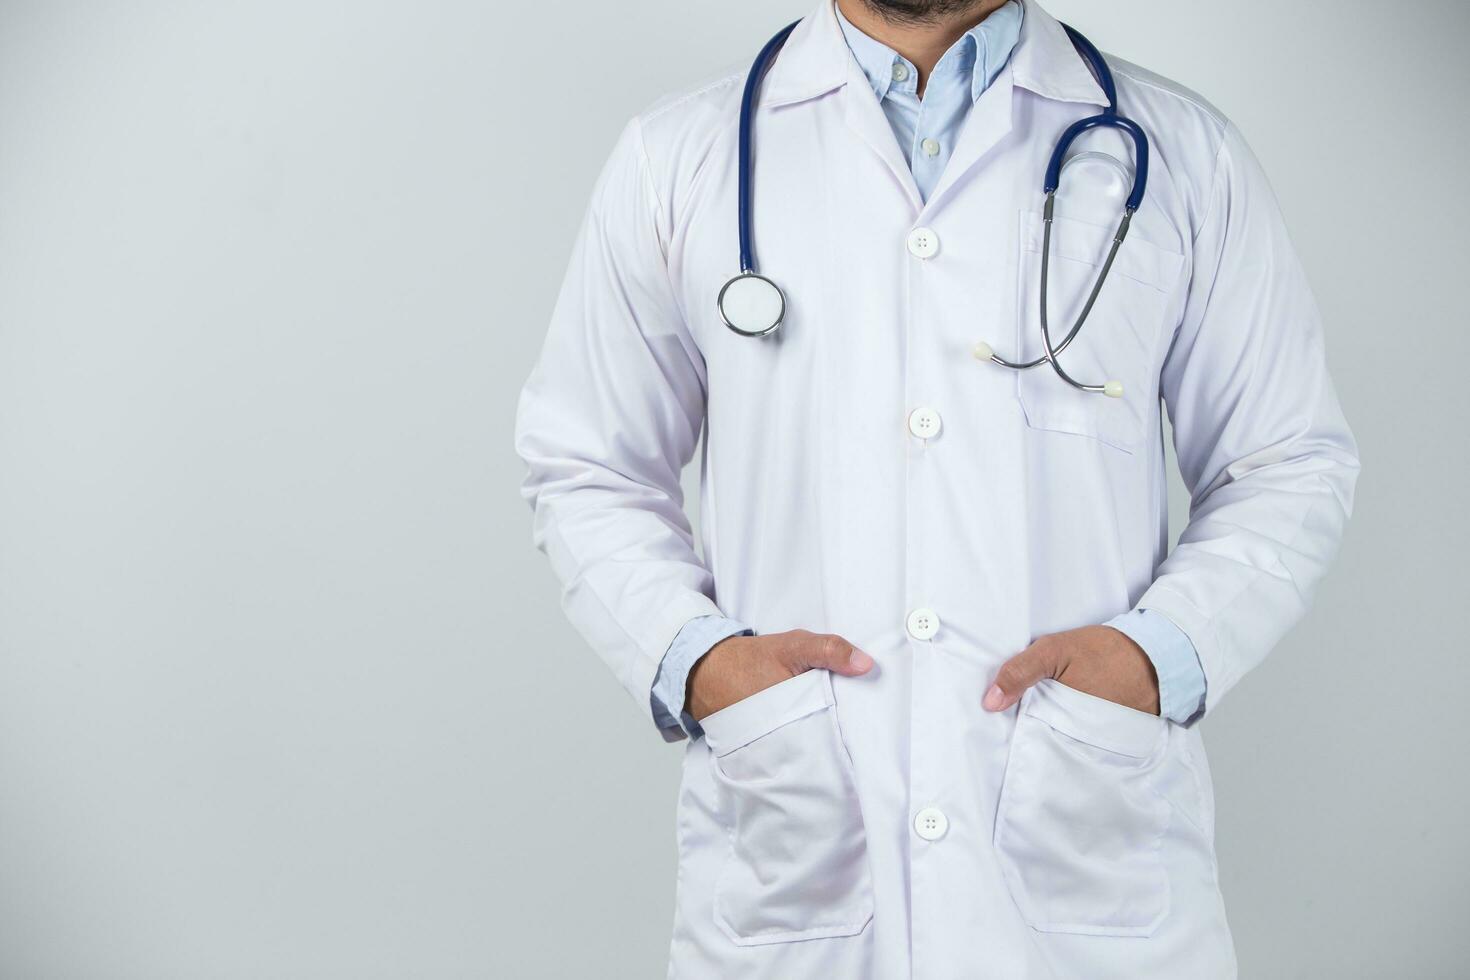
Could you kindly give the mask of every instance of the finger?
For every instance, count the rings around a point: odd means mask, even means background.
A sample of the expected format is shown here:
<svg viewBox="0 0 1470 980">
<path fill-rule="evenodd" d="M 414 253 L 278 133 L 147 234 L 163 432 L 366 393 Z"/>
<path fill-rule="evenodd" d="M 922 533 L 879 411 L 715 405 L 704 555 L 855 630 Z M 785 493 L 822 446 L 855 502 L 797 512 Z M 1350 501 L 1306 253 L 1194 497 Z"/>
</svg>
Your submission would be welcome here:
<svg viewBox="0 0 1470 980">
<path fill-rule="evenodd" d="M 982 705 L 986 710 L 997 711 L 1006 710 L 1019 701 L 1024 692 L 1040 680 L 1054 675 L 1056 665 L 1054 649 L 1051 645 L 1035 643 L 1002 665 L 993 684 L 983 698 Z"/>
<path fill-rule="evenodd" d="M 873 666 L 873 659 L 841 637 L 833 635 L 812 635 L 801 642 L 796 649 L 794 657 L 796 668 L 800 670 L 821 668 L 846 676 L 857 676 L 868 672 Z"/>
</svg>

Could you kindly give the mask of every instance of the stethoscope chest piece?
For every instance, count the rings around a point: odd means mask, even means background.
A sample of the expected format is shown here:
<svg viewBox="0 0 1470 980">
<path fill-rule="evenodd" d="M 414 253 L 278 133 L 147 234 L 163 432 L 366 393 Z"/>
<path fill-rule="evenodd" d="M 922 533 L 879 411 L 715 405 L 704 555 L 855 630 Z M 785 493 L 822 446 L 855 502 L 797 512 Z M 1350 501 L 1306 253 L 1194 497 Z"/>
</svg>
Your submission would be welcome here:
<svg viewBox="0 0 1470 980">
<path fill-rule="evenodd" d="M 771 334 L 781 325 L 785 311 L 784 295 L 778 286 L 768 278 L 747 270 L 729 280 L 720 291 L 717 302 L 721 317 L 729 329 L 742 336 L 757 337 Z"/>
</svg>

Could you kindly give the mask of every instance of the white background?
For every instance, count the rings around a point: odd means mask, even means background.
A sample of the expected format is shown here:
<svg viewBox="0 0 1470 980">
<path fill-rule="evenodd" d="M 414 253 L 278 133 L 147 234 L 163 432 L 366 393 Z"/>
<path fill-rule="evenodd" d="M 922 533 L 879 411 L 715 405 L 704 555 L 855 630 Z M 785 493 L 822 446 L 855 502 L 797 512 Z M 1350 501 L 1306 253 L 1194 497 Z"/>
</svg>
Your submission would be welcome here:
<svg viewBox="0 0 1470 980">
<path fill-rule="evenodd" d="M 0 976 L 23 978 L 641 978 L 662 975 L 672 908 L 673 807 L 678 761 L 562 619 L 550 571 L 533 549 L 510 436 L 515 397 L 536 353 L 590 185 L 623 122 L 656 97 L 743 63 L 808 0 L 358 3 L 4 2 L 0 7 Z M 1057 0 L 1052 8 L 1108 50 L 1196 88 L 1237 122 L 1270 172 L 1325 314 L 1332 369 L 1365 459 L 1356 518 L 1313 614 L 1205 725 L 1218 788 L 1221 871 L 1245 978 L 1449 977 L 1470 971 L 1467 746 L 1467 342 L 1466 7 L 1441 2 Z"/>
</svg>

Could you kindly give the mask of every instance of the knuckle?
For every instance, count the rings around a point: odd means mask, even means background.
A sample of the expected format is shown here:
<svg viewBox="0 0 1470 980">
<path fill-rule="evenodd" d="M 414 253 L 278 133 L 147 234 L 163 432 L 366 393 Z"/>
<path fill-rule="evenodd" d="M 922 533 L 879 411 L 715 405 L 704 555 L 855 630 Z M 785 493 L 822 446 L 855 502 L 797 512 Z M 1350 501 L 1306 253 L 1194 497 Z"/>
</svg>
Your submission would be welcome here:
<svg viewBox="0 0 1470 980">
<path fill-rule="evenodd" d="M 996 682 L 1001 688 L 1009 693 L 1021 684 L 1022 672 L 1018 661 L 1012 660 L 1003 665 L 997 675 Z"/>
<path fill-rule="evenodd" d="M 799 645 L 790 643 L 784 643 L 773 646 L 771 650 L 771 659 L 781 666 L 793 672 L 799 670 L 799 662 L 801 658 Z"/>
<path fill-rule="evenodd" d="M 833 635 L 828 635 L 821 638 L 821 644 L 820 651 L 822 664 L 828 666 L 838 664 L 845 660 L 849 654 L 848 644 L 840 637 Z"/>
<path fill-rule="evenodd" d="M 1048 643 L 1041 652 L 1040 661 L 1047 674 L 1054 675 L 1064 667 L 1068 660 L 1068 647 L 1061 641 L 1054 640 Z"/>
</svg>

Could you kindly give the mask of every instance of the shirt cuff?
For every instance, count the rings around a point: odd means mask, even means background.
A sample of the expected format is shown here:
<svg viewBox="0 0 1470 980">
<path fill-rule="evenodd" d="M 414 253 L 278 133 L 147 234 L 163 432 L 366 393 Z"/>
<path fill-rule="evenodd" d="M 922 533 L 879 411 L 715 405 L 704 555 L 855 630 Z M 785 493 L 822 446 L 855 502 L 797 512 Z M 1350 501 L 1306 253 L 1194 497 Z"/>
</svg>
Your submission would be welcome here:
<svg viewBox="0 0 1470 980">
<path fill-rule="evenodd" d="M 1158 680 L 1161 715 L 1181 725 L 1190 724 L 1200 713 L 1204 704 L 1207 687 L 1205 675 L 1195 648 L 1186 634 L 1163 614 L 1147 609 L 1135 609 L 1115 617 L 1104 624 L 1127 635 L 1142 648 L 1153 664 Z"/>
<path fill-rule="evenodd" d="M 661 729 L 679 727 L 692 739 L 702 734 L 702 728 L 684 709 L 688 675 L 697 661 L 719 642 L 733 635 L 753 635 L 753 630 L 741 623 L 721 616 L 707 615 L 694 618 L 682 627 L 663 656 L 654 679 L 651 694 L 654 719 Z"/>
</svg>

